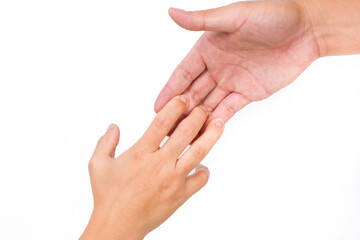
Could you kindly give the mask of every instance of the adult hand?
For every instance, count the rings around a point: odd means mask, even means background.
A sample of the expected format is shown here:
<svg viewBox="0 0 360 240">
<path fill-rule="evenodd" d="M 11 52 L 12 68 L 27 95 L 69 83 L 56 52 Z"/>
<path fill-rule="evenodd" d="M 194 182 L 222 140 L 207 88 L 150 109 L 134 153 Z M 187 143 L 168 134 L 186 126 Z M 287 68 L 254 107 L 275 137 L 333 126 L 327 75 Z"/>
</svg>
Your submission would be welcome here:
<svg viewBox="0 0 360 240">
<path fill-rule="evenodd" d="M 235 113 L 251 102 L 264 99 L 292 82 L 315 60 L 320 56 L 319 47 L 313 33 L 311 22 L 305 9 L 295 2 L 289 1 L 256 1 L 254 2 L 239 2 L 224 7 L 203 11 L 188 12 L 173 8 L 169 10 L 169 14 L 176 23 L 186 29 L 196 31 L 206 31 L 185 58 L 175 70 L 156 100 L 155 111 L 159 112 L 168 101 L 176 95 L 183 94 L 187 95 L 191 101 L 185 116 L 197 105 L 203 104 L 210 113 L 207 123 L 216 118 L 221 118 L 225 121 L 229 120 Z"/>
</svg>

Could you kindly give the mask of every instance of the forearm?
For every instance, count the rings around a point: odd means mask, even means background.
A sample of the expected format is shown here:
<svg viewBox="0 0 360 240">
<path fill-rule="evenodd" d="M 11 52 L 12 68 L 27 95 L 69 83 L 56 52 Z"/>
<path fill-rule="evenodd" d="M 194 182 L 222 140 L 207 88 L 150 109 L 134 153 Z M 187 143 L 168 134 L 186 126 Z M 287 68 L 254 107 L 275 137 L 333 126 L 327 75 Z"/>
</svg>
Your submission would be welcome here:
<svg viewBox="0 0 360 240">
<path fill-rule="evenodd" d="M 307 13 L 311 23 L 314 35 L 318 43 L 320 56 L 342 55 L 349 54 L 356 54 L 360 53 L 360 0 L 296 0 L 300 5 L 304 7 L 306 13 Z"/>
</svg>

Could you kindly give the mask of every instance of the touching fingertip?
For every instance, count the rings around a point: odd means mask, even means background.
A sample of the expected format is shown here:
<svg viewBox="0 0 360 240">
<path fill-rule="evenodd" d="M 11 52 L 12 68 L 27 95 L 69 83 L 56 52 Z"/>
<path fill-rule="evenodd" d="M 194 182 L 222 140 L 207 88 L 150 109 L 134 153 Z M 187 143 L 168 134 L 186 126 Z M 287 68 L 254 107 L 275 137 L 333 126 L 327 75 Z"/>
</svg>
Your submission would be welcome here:
<svg viewBox="0 0 360 240">
<path fill-rule="evenodd" d="M 157 100 L 154 105 L 154 109 L 155 113 L 158 113 L 160 108 L 158 102 L 157 104 Z"/>
<path fill-rule="evenodd" d="M 189 100 L 187 96 L 183 95 L 182 96 L 181 94 L 180 99 L 183 103 L 187 104 Z"/>
<path fill-rule="evenodd" d="M 224 123 L 223 119 L 220 118 L 215 120 L 215 125 L 219 127 L 220 128 L 224 128 Z"/>
</svg>

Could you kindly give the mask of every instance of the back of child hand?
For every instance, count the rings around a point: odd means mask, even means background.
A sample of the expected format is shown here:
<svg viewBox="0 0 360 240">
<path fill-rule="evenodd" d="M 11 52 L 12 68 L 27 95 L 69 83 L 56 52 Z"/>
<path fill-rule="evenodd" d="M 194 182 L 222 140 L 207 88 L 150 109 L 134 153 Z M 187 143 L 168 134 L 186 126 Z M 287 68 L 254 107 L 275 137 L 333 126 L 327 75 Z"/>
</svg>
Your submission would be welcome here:
<svg viewBox="0 0 360 240">
<path fill-rule="evenodd" d="M 208 115 L 203 108 L 197 107 L 178 125 L 165 144 L 159 149 L 160 144 L 180 117 L 187 109 L 190 100 L 185 96 L 178 96 L 171 100 L 157 115 L 143 136 L 130 148 L 118 157 L 114 157 L 120 134 L 118 128 L 115 124 L 110 125 L 104 136 L 100 138 L 89 164 L 89 169 L 94 200 L 94 209 L 88 225 L 80 239 L 98 239 L 135 240 L 142 239 L 151 231 L 160 225 L 176 211 L 186 200 L 203 187 L 207 183 L 209 176 L 209 169 L 199 164 L 218 140 L 223 132 L 224 124 L 221 119 L 215 119 L 208 126 L 203 134 L 193 142 L 206 120 Z M 190 143 L 191 147 L 182 155 L 181 154 Z M 188 175 L 195 168 L 195 173 Z"/>
</svg>

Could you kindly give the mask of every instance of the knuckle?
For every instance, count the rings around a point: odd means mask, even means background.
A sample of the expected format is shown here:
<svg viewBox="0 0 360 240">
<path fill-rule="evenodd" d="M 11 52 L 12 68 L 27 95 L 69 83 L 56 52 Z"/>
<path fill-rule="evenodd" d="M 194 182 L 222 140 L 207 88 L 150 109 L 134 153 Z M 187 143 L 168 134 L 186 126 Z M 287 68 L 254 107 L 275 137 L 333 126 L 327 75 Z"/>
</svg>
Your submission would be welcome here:
<svg viewBox="0 0 360 240">
<path fill-rule="evenodd" d="M 189 94 L 191 98 L 192 98 L 195 103 L 197 103 L 201 102 L 202 98 L 200 94 L 198 93 L 201 92 L 201 89 L 195 89 L 191 88 L 187 91 L 189 91 Z"/>
<path fill-rule="evenodd" d="M 183 168 L 177 168 L 174 174 L 174 178 L 178 180 L 179 181 L 183 180 L 184 178 L 185 173 L 183 172 Z M 186 176 L 188 175 L 187 173 Z"/>
<path fill-rule="evenodd" d="M 184 121 L 180 124 L 181 133 L 188 135 L 193 135 L 197 133 L 197 131 L 196 127 L 192 124 L 188 122 Z"/>
<path fill-rule="evenodd" d="M 164 115 L 162 115 L 157 117 L 156 117 L 154 121 L 155 128 L 156 127 L 161 129 L 165 129 L 170 127 L 169 126 L 171 125 L 171 122 L 168 116 Z"/>
<path fill-rule="evenodd" d="M 171 189 L 173 189 L 176 184 L 174 183 L 176 183 L 175 179 L 170 171 L 163 169 L 160 172 L 159 170 L 159 175 L 158 175 L 160 180 L 161 190 L 164 191 L 171 191 Z"/>
<path fill-rule="evenodd" d="M 131 158 L 135 161 L 140 161 L 144 159 L 144 153 L 140 150 L 136 151 L 135 151 L 131 154 Z"/>
<path fill-rule="evenodd" d="M 202 10 L 200 12 L 202 27 L 201 25 L 201 29 L 205 29 L 206 27 L 206 23 L 207 15 L 208 11 Z"/>
<path fill-rule="evenodd" d="M 198 147 L 193 149 L 192 148 L 191 154 L 192 152 L 192 157 L 195 159 L 201 159 L 205 157 L 206 153 L 205 149 L 202 147 Z"/>
<path fill-rule="evenodd" d="M 227 112 L 231 114 L 232 115 L 233 115 L 237 112 L 235 108 L 230 104 L 226 102 L 224 102 L 224 105 L 223 105 L 226 111 Z"/>
<path fill-rule="evenodd" d="M 175 90 L 171 84 L 168 84 L 167 87 L 168 91 L 172 94 L 170 95 L 175 95 L 176 91 Z"/>
<path fill-rule="evenodd" d="M 169 159 L 171 156 L 169 152 L 164 149 L 166 148 L 160 148 L 157 152 L 158 159 L 165 160 L 165 159 Z M 159 166 L 160 164 L 159 169 L 161 170 L 162 167 L 164 167 L 163 161 L 159 161 Z"/>
<path fill-rule="evenodd" d="M 180 66 L 179 71 L 183 79 L 185 79 L 185 81 L 191 82 L 189 81 L 193 80 L 193 76 L 192 75 L 189 71 L 182 67 L 181 68 Z"/>
</svg>

